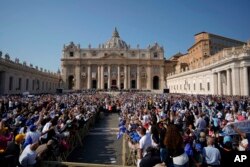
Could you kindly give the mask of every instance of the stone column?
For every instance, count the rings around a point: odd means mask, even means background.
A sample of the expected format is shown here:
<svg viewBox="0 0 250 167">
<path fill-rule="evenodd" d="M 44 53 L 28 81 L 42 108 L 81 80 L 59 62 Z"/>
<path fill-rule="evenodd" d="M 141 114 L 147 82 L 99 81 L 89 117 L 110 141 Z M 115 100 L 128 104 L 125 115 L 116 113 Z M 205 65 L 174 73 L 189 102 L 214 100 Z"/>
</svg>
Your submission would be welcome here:
<svg viewBox="0 0 250 167">
<path fill-rule="evenodd" d="M 233 88 L 232 93 L 234 95 L 240 95 L 240 76 L 239 69 L 238 67 L 234 67 L 232 70 L 232 90 Z"/>
<path fill-rule="evenodd" d="M 227 69 L 227 73 L 226 71 L 227 75 L 226 73 L 227 77 L 227 95 L 231 95 L 231 73 L 230 69 Z"/>
<path fill-rule="evenodd" d="M 151 66 L 148 66 L 147 69 L 147 88 L 148 90 L 152 90 L 152 79 Z"/>
<path fill-rule="evenodd" d="M 244 92 L 243 90 L 242 95 L 247 96 L 249 96 L 249 84 L 248 71 L 248 67 L 244 66 L 246 67 L 243 67 L 243 83 L 244 81 L 243 86 L 243 88 Z"/>
<path fill-rule="evenodd" d="M 62 72 L 62 88 L 67 89 L 68 89 L 68 68 L 67 67 L 63 65 L 62 68 L 63 69 Z M 45 85 L 45 81 L 44 83 L 44 90 L 42 91 L 46 90 Z M 30 89 L 30 83 L 28 89 L 29 91 Z"/>
<path fill-rule="evenodd" d="M 101 70 L 99 71 L 101 71 L 100 75 L 101 73 L 100 78 L 100 82 L 101 80 L 100 84 L 100 88 L 103 89 L 104 89 L 104 67 L 105 66 L 101 65 Z"/>
<path fill-rule="evenodd" d="M 217 79 L 218 83 L 218 95 L 221 95 L 222 94 L 222 90 L 221 79 L 221 72 L 218 72 L 218 81 Z"/>
<path fill-rule="evenodd" d="M 131 89 L 131 78 L 130 69 L 130 65 L 128 65 L 127 73 L 128 77 L 127 86 L 128 84 L 128 89 Z"/>
<path fill-rule="evenodd" d="M 91 76 L 92 78 L 91 73 L 91 67 L 92 66 L 88 65 L 87 70 L 88 73 L 87 76 L 88 74 L 87 79 L 87 89 L 91 89 Z"/>
<path fill-rule="evenodd" d="M 215 96 L 216 95 L 218 94 L 218 78 L 217 73 L 214 73 L 213 76 L 213 88 L 214 92 L 213 90 Z"/>
<path fill-rule="evenodd" d="M 109 64 L 108 66 L 108 89 L 112 88 L 111 87 L 110 78 L 111 80 L 111 75 L 110 68 L 111 68 Z"/>
<path fill-rule="evenodd" d="M 78 90 L 80 89 L 80 65 L 76 65 L 75 72 L 75 77 L 76 75 L 75 82 L 75 89 Z"/>
<path fill-rule="evenodd" d="M 165 87 L 165 83 L 164 72 L 164 66 L 161 66 L 160 69 L 160 83 L 159 87 L 162 91 Z"/>
<path fill-rule="evenodd" d="M 127 65 L 124 65 L 124 89 L 128 89 L 127 82 Z"/>
<path fill-rule="evenodd" d="M 97 76 L 97 81 L 98 85 L 97 83 L 97 89 L 101 89 L 101 68 L 99 64 L 98 67 L 97 74 L 98 78 Z"/>
<path fill-rule="evenodd" d="M 137 89 L 141 89 L 141 78 L 140 71 L 140 67 L 138 64 L 137 69 Z"/>
<path fill-rule="evenodd" d="M 118 76 L 117 79 L 117 86 L 119 90 L 120 88 L 120 84 L 121 86 L 120 79 L 120 65 L 118 65 L 117 69 L 118 67 L 117 72 L 118 74 L 116 75 Z"/>
</svg>

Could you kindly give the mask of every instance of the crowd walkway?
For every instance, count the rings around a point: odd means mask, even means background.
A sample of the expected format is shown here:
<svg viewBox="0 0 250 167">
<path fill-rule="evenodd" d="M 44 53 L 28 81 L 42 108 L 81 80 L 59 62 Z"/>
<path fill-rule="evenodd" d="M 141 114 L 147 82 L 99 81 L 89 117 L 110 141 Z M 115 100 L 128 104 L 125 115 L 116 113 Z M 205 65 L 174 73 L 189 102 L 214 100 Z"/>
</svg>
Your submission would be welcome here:
<svg viewBox="0 0 250 167">
<path fill-rule="evenodd" d="M 109 113 L 105 115 L 104 115 L 103 119 L 101 119 L 97 121 L 93 129 L 90 130 L 88 134 L 84 139 L 83 143 L 83 147 L 77 147 L 69 156 L 67 161 L 72 162 L 90 163 L 99 164 L 103 164 L 122 165 L 123 163 L 123 156 L 122 152 L 123 140 L 117 140 L 118 126 L 117 128 L 118 122 L 118 115 L 115 113 Z"/>
</svg>

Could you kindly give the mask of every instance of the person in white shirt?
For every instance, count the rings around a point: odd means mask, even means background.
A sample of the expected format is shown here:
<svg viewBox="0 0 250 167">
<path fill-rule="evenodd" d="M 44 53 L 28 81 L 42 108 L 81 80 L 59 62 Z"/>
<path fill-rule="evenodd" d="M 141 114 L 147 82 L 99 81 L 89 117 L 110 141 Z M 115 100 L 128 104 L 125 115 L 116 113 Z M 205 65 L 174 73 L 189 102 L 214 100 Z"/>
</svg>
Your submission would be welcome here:
<svg viewBox="0 0 250 167">
<path fill-rule="evenodd" d="M 9 109 L 12 110 L 13 108 L 13 101 L 9 100 Z"/>
<path fill-rule="evenodd" d="M 248 143 L 249 145 L 248 140 L 249 139 L 247 139 L 243 137 L 241 138 L 243 138 L 239 144 L 238 151 L 246 151 L 248 148 Z"/>
<path fill-rule="evenodd" d="M 228 111 L 225 116 L 225 120 L 229 121 L 227 122 L 233 121 L 233 119 L 234 119 L 232 114 L 231 111 Z"/>
<path fill-rule="evenodd" d="M 150 116 L 146 110 L 144 114 L 142 117 L 143 120 L 142 121 L 143 125 L 148 124 L 150 121 Z"/>
<path fill-rule="evenodd" d="M 27 140 L 30 136 L 32 140 L 32 144 L 33 143 L 39 142 L 39 139 L 41 135 L 41 133 L 37 131 L 37 127 L 35 125 L 31 125 L 29 128 L 29 132 L 26 133 L 25 141 L 26 140 Z"/>
<path fill-rule="evenodd" d="M 42 133 L 44 133 L 49 130 L 52 124 L 50 120 L 49 122 L 46 123 L 42 130 Z M 46 139 L 47 138 L 47 134 L 45 134 L 41 136 L 43 137 L 41 138 L 45 138 Z"/>
<path fill-rule="evenodd" d="M 151 135 L 148 133 L 146 133 L 146 130 L 143 126 L 139 131 L 139 136 L 140 134 L 141 138 L 139 141 L 138 156 L 138 160 L 137 165 L 139 166 L 141 160 L 147 153 L 146 149 L 152 145 Z"/>
<path fill-rule="evenodd" d="M 19 158 L 19 163 L 24 167 L 34 167 L 36 165 L 36 161 L 37 155 L 36 151 L 35 151 L 39 145 L 39 143 L 37 142 L 26 146 Z"/>
</svg>

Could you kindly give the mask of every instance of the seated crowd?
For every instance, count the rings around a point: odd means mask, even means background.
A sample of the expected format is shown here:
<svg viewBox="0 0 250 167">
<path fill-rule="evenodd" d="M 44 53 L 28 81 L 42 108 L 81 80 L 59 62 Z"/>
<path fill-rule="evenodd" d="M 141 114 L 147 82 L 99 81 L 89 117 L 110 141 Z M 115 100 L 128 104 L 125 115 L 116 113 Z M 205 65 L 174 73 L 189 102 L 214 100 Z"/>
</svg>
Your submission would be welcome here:
<svg viewBox="0 0 250 167">
<path fill-rule="evenodd" d="M 61 153 L 65 151 L 71 147 L 70 139 L 77 134 L 80 129 L 84 127 L 84 126 L 90 118 L 98 114 L 99 108 L 103 108 L 109 100 L 109 95 L 103 93 L 101 94 L 94 92 L 87 92 L 83 93 L 74 93 L 62 95 L 41 95 L 25 97 L 19 96 L 0 96 L 0 164 L 4 166 L 21 166 L 25 167 L 36 166 L 40 160 L 45 160 L 49 158 L 53 160 L 57 160 Z"/>
<path fill-rule="evenodd" d="M 126 134 L 130 151 L 135 151 L 137 155 L 137 166 L 144 167 L 151 167 L 158 164 L 160 166 L 210 166 L 226 166 L 231 153 L 237 151 L 249 151 L 250 134 L 242 131 L 237 125 L 242 122 L 247 126 L 249 132 L 250 118 L 250 101 L 249 97 L 230 96 L 216 96 L 194 95 L 168 94 L 152 95 L 154 94 L 133 94 L 122 94 L 116 97 L 120 101 L 121 107 L 120 122 L 119 124 L 120 130 L 119 134 Z"/>
<path fill-rule="evenodd" d="M 125 133 L 128 140 L 128 145 L 137 155 L 137 165 L 143 167 L 153 166 L 157 164 L 164 166 L 221 166 L 226 163 L 226 159 L 227 155 L 234 151 L 249 151 L 249 133 L 244 133 L 235 123 L 250 121 L 250 105 L 248 97 L 230 96 L 180 95 L 182 94 L 155 94 L 148 92 L 144 93 L 138 92 L 121 92 L 117 96 L 113 96 L 104 92 L 86 91 L 79 93 L 75 92 L 62 95 L 39 95 L 27 97 L 17 96 L 0 96 L 0 164 L 4 166 L 36 166 L 38 161 L 50 158 L 56 160 L 60 153 L 69 148 L 71 143 L 67 143 L 68 139 L 76 134 L 85 125 L 88 120 L 100 111 L 116 111 L 120 112 L 120 134 Z"/>
</svg>

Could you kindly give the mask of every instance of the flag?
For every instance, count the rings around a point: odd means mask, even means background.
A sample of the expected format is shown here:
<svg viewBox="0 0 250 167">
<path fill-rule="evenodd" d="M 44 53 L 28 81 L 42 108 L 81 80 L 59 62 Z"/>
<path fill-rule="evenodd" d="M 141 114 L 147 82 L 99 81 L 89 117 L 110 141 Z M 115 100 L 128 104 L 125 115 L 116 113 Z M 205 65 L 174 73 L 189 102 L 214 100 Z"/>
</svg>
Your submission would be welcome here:
<svg viewBox="0 0 250 167">
<path fill-rule="evenodd" d="M 117 140 L 118 140 L 122 137 L 124 133 L 121 131 L 119 131 L 117 135 Z"/>
</svg>

